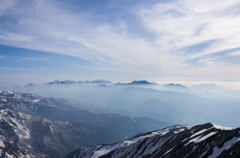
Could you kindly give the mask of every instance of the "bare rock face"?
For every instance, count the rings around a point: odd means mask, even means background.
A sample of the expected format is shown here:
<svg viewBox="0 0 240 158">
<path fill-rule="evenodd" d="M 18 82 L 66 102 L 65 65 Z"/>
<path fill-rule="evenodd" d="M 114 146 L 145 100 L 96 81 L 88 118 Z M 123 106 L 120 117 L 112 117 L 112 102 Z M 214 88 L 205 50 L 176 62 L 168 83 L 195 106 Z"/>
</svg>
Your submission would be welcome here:
<svg viewBox="0 0 240 158">
<path fill-rule="evenodd" d="M 11 110 L 0 110 L 0 150 L 3 155 L 14 155 L 17 157 L 22 156 L 31 155 L 35 157 L 57 157 L 55 158 L 63 157 L 67 153 L 79 147 L 93 144 L 100 143 L 95 133 L 97 131 L 96 128 L 86 125 L 84 125 L 67 121 L 54 121 L 46 119 L 41 117 L 29 115 L 23 113 L 10 111 Z"/>
<path fill-rule="evenodd" d="M 239 157 L 239 151 L 240 135 L 239 133 L 240 129 L 229 128 L 223 127 L 209 123 L 205 124 L 192 127 L 186 126 L 174 126 L 157 131 L 139 135 L 129 140 L 121 142 L 116 144 L 106 145 L 98 145 L 87 148 L 81 148 L 70 153 L 65 157 L 68 158 L 76 157 L 79 158 L 85 158 L 89 157 L 94 158 L 100 157 L 101 158 L 128 158 L 126 157 L 137 158 L 139 157 L 144 158 L 186 158 L 200 158 L 198 157 L 207 158 L 217 158 Z"/>
</svg>

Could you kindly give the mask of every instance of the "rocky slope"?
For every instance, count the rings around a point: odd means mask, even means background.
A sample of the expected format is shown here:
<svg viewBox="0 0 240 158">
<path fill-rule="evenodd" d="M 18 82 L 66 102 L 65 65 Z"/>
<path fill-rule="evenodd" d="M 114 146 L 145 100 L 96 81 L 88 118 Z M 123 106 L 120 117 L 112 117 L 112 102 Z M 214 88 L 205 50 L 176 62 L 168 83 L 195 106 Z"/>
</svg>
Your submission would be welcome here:
<svg viewBox="0 0 240 158">
<path fill-rule="evenodd" d="M 202 158 L 214 158 L 239 157 L 239 153 L 240 135 L 239 133 L 240 129 L 227 128 L 216 125 L 209 123 L 205 124 L 192 127 L 186 126 L 175 126 L 137 136 L 129 140 L 121 142 L 116 144 L 106 145 L 96 145 L 91 147 L 78 149 L 68 154 L 65 158 L 98 158 L 96 157 L 105 158 L 147 158 Z"/>
<path fill-rule="evenodd" d="M 101 131 L 95 127 L 80 124 L 67 121 L 54 121 L 46 119 L 41 117 L 29 115 L 23 113 L 10 111 L 11 110 L 0 110 L 0 150 L 3 155 L 14 155 L 18 157 L 26 156 L 41 157 L 62 157 L 70 151 L 83 146 L 87 146 L 105 141 L 104 139 L 106 138 L 108 133 Z"/>
</svg>

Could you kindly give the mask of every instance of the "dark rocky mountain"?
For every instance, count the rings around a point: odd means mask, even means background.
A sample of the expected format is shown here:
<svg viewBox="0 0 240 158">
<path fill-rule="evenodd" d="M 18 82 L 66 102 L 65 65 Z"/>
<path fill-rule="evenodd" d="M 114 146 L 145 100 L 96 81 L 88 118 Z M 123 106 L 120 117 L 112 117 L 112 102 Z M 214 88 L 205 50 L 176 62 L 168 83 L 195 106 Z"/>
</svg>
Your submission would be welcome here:
<svg viewBox="0 0 240 158">
<path fill-rule="evenodd" d="M 66 155 L 66 158 L 106 158 L 129 158 L 127 157 L 136 158 L 179 158 L 219 158 L 226 158 L 228 157 L 235 158 L 239 157 L 240 151 L 240 145 L 239 147 L 240 139 L 240 128 L 236 129 L 223 127 L 209 123 L 205 124 L 199 125 L 192 127 L 180 125 L 174 126 L 157 131 L 147 133 L 136 136 L 129 140 L 123 141 L 119 143 L 107 145 L 97 145 L 86 148 L 87 147 L 80 148 Z"/>
<path fill-rule="evenodd" d="M 83 146 L 89 146 L 91 145 L 105 142 L 109 137 L 107 132 L 100 128 L 71 122 L 69 121 L 54 121 L 46 119 L 42 117 L 34 116 L 18 112 L 14 112 L 9 110 L 0 110 L 0 150 L 3 158 L 4 157 L 55 157 L 57 158 L 62 157 L 70 151 Z"/>
</svg>

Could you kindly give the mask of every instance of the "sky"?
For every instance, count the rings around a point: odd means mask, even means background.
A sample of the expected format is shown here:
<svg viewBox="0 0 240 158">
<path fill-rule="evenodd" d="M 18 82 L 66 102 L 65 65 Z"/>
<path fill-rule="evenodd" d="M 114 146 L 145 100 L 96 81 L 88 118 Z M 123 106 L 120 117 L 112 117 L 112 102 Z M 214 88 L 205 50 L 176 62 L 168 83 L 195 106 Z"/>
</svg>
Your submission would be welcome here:
<svg viewBox="0 0 240 158">
<path fill-rule="evenodd" d="M 183 80 L 188 81 L 203 80 L 240 80 L 240 1 L 236 0 L 153 0 L 38 0 L 0 0 L 0 86 L 23 85 L 30 83 L 43 83 L 55 80 L 87 80 L 104 79 L 112 81 L 118 81 L 147 80 L 151 81 L 170 80 Z"/>
</svg>

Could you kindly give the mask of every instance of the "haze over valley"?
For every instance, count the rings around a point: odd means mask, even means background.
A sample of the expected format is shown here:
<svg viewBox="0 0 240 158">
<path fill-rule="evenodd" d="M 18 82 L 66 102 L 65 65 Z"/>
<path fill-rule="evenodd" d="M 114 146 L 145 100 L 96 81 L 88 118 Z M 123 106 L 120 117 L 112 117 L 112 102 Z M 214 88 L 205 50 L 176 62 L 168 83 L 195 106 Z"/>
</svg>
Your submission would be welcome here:
<svg viewBox="0 0 240 158">
<path fill-rule="evenodd" d="M 127 115 L 135 117 L 147 117 L 154 120 L 167 122 L 172 125 L 177 124 L 182 124 L 195 125 L 210 122 L 227 126 L 236 127 L 240 126 L 238 122 L 233 120 L 239 119 L 238 111 L 239 113 L 239 98 L 238 98 L 240 91 L 222 88 L 214 84 L 202 84 L 189 87 L 179 84 L 172 84 L 174 83 L 160 85 L 154 82 L 149 82 L 145 80 L 135 81 L 124 83 L 119 82 L 115 83 L 105 80 L 81 81 L 66 80 L 64 81 L 55 80 L 55 81 L 42 84 L 31 84 L 21 87 L 2 87 L 3 90 L 11 90 L 17 92 L 38 94 L 38 95 L 46 97 L 62 98 L 69 99 L 69 102 L 73 101 L 77 104 L 81 105 L 81 109 L 88 110 L 95 112 L 105 113 L 107 112 Z"/>
</svg>

